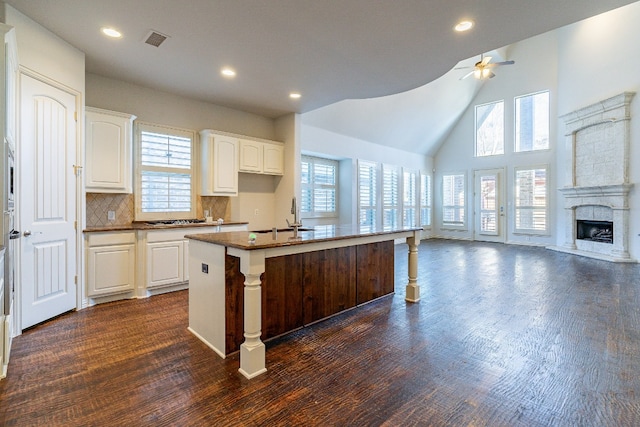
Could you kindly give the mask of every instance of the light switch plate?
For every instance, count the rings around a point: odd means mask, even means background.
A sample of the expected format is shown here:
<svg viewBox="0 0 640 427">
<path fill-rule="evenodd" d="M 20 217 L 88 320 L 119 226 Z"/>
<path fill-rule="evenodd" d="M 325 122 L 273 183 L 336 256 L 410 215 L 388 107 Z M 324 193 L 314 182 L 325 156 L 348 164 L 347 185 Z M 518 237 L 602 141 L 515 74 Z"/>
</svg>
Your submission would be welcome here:
<svg viewBox="0 0 640 427">
<path fill-rule="evenodd" d="M 114 221 L 115 219 L 115 211 L 108 211 L 108 220 L 110 221 Z"/>
</svg>

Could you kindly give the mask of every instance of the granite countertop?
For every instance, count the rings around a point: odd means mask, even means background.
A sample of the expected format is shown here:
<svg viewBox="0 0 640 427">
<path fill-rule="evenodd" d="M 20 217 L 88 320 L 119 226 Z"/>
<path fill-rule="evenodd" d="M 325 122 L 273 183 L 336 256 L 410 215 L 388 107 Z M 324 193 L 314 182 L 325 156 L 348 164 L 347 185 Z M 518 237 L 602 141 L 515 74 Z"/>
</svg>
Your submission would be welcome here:
<svg viewBox="0 0 640 427">
<path fill-rule="evenodd" d="M 423 229 L 413 227 L 396 229 L 388 231 L 358 232 L 358 226 L 331 225 L 308 228 L 298 232 L 298 237 L 294 239 L 292 230 L 288 229 L 278 231 L 274 240 L 272 231 L 255 232 L 247 231 L 193 234 L 184 237 L 191 239 L 224 246 L 248 250 L 263 249 L 333 240 L 341 240 L 360 237 L 391 234 L 408 231 L 420 231 Z M 252 232 L 256 237 L 255 243 L 249 242 L 249 236 Z"/>
<path fill-rule="evenodd" d="M 216 222 L 211 223 L 201 222 L 203 223 L 180 224 L 150 224 L 145 221 L 134 221 L 134 223 L 122 225 L 114 225 L 94 227 L 88 227 L 83 230 L 84 233 L 97 232 L 122 231 L 149 230 L 177 229 L 178 228 L 187 228 L 208 227 L 217 226 Z M 249 222 L 235 221 L 225 221 L 222 225 L 222 227 L 232 225 L 247 225 Z"/>
</svg>

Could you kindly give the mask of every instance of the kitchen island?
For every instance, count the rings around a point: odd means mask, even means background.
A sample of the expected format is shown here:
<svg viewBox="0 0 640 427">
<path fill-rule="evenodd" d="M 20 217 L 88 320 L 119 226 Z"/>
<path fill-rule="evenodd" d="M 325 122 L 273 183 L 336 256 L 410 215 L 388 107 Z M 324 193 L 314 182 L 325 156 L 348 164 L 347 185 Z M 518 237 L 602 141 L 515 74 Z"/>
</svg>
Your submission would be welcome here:
<svg viewBox="0 0 640 427">
<path fill-rule="evenodd" d="M 412 228 L 375 232 L 361 232 L 345 226 L 319 226 L 307 231 L 287 231 L 255 233 L 255 240 L 250 240 L 250 232 L 235 232 L 208 234 L 195 234 L 184 236 L 190 241 L 189 330 L 222 357 L 240 349 L 240 371 L 246 378 L 252 378 L 266 371 L 264 340 L 289 332 L 393 292 L 394 286 L 394 240 L 405 239 L 409 246 L 408 283 L 406 287 L 406 301 L 413 302 L 419 301 L 419 288 L 417 282 L 417 252 L 421 228 Z"/>
</svg>

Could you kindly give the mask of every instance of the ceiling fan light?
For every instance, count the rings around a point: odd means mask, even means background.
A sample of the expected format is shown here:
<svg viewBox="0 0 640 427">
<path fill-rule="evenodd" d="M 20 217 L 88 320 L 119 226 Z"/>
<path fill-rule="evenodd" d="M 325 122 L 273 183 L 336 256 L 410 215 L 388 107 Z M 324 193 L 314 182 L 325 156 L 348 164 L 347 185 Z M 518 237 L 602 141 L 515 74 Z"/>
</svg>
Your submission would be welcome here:
<svg viewBox="0 0 640 427">
<path fill-rule="evenodd" d="M 491 70 L 487 68 L 483 68 L 482 71 L 482 78 L 488 78 L 490 76 L 491 72 Z"/>
<path fill-rule="evenodd" d="M 483 78 L 482 77 L 482 70 L 480 69 L 475 69 L 473 72 L 473 74 L 474 78 L 479 79 Z"/>
</svg>

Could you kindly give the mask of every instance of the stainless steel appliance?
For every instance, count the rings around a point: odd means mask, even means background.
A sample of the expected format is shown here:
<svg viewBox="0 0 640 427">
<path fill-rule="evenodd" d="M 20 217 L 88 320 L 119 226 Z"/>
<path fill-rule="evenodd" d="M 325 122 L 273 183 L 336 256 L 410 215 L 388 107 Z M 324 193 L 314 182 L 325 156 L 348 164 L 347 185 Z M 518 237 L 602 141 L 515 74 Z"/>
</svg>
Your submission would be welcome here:
<svg viewBox="0 0 640 427">
<path fill-rule="evenodd" d="M 4 278 L 5 287 L 4 292 L 4 301 L 0 301 L 0 314 L 9 315 L 11 312 L 11 306 L 14 299 L 15 283 L 14 284 L 15 262 L 15 247 L 14 240 L 20 237 L 20 233 L 15 230 L 15 192 L 16 188 L 15 175 L 14 153 L 10 145 L 4 140 L 1 156 L 2 160 L 2 172 L 0 176 L 3 178 L 3 184 L 0 191 L 0 199 L 3 205 L 3 211 L 2 234 L 3 239 L 2 244 L 6 249 L 5 253 Z"/>
</svg>

